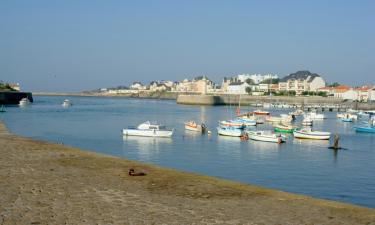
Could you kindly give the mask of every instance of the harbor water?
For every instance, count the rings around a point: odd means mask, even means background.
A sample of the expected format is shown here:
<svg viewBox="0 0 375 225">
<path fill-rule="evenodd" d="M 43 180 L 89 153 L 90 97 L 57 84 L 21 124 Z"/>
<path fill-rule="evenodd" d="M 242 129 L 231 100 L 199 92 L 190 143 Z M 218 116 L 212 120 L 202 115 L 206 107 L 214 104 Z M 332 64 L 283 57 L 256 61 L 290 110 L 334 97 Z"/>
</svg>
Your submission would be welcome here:
<svg viewBox="0 0 375 225">
<path fill-rule="evenodd" d="M 235 106 L 192 106 L 178 105 L 174 101 L 124 98 L 68 97 L 74 105 L 64 108 L 61 104 L 66 97 L 34 96 L 34 103 L 24 107 L 13 106 L 6 108 L 7 112 L 0 114 L 0 119 L 4 121 L 10 131 L 19 135 L 81 148 L 87 150 L 177 169 L 266 187 L 294 193 L 304 194 L 320 198 L 345 202 L 375 208 L 375 134 L 356 133 L 353 128 L 357 123 L 346 123 L 336 118 L 336 113 L 326 112 L 327 119 L 314 122 L 313 130 L 327 131 L 340 135 L 340 146 L 345 149 L 335 151 L 327 148 L 332 144 L 328 141 L 298 140 L 289 135 L 286 142 L 282 144 L 248 141 L 242 141 L 238 138 L 217 136 L 216 127 L 219 120 L 235 118 Z M 128 126 L 133 126 L 148 120 L 157 121 L 175 129 L 173 138 L 122 137 L 122 129 Z M 203 121 L 212 132 L 210 136 L 184 130 L 184 123 L 189 120 Z M 274 115 L 289 113 L 289 109 L 267 109 Z M 266 123 L 251 129 L 265 130 L 273 129 L 270 124 Z M 256 110 L 250 107 L 241 107 L 242 112 Z M 301 118 L 297 118 L 295 125 L 300 124 Z"/>
</svg>

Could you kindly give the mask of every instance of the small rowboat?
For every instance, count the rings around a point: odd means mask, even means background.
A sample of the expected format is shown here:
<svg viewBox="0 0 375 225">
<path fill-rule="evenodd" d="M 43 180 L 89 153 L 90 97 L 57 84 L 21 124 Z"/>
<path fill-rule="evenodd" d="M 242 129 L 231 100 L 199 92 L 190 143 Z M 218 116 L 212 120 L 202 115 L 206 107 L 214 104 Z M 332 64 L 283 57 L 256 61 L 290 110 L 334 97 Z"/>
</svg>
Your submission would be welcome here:
<svg viewBox="0 0 375 225">
<path fill-rule="evenodd" d="M 255 113 L 253 114 L 258 115 L 270 115 L 270 112 L 266 111 L 257 110 L 253 112 Z"/>
<path fill-rule="evenodd" d="M 235 127 L 219 127 L 221 126 L 217 127 L 217 131 L 219 135 L 227 136 L 238 137 L 242 136 L 242 130 L 234 128 Z"/>
<path fill-rule="evenodd" d="M 297 129 L 292 126 L 283 124 L 278 124 L 274 126 L 274 128 L 276 132 L 291 133 Z"/>
<path fill-rule="evenodd" d="M 226 120 L 224 121 L 219 121 L 220 126 L 223 127 L 233 127 L 239 129 L 243 129 L 245 128 L 245 124 L 243 122 L 236 120 Z"/>
<path fill-rule="evenodd" d="M 248 134 L 249 139 L 259 141 L 267 142 L 271 142 L 280 144 L 280 143 L 284 142 L 284 140 L 280 134 L 276 134 L 269 131 L 247 131 L 247 136 Z"/>
<path fill-rule="evenodd" d="M 198 132 L 204 133 L 206 130 L 206 125 L 202 123 L 203 124 L 198 124 L 194 121 L 191 121 L 184 123 L 185 127 L 186 130 Z"/>
<path fill-rule="evenodd" d="M 329 140 L 331 134 L 330 132 L 314 131 L 310 130 L 312 129 L 306 128 L 304 129 L 298 129 L 293 132 L 293 134 L 295 138 L 306 139 L 323 140 Z"/>
</svg>

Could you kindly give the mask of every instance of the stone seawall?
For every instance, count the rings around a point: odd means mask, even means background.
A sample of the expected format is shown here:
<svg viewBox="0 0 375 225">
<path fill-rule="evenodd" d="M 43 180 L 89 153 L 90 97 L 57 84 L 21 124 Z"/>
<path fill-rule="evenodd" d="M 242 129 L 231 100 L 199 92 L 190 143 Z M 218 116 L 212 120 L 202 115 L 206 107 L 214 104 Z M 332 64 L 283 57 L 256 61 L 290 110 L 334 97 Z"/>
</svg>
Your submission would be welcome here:
<svg viewBox="0 0 375 225">
<path fill-rule="evenodd" d="M 30 102 L 33 102 L 33 98 L 32 93 L 28 92 L 21 92 L 10 91 L 6 92 L 0 92 L 0 105 L 5 104 L 3 105 L 10 104 L 19 104 L 19 101 L 23 98 L 28 98 Z"/>
</svg>

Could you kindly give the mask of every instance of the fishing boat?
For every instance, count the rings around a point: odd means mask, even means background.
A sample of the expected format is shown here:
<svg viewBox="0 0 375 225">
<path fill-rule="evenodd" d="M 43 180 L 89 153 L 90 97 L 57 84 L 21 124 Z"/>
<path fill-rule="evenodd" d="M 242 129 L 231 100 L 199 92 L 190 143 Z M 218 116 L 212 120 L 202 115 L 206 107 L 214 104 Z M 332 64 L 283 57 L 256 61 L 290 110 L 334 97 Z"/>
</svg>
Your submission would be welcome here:
<svg viewBox="0 0 375 225">
<path fill-rule="evenodd" d="M 219 135 L 228 136 L 238 137 L 242 136 L 243 133 L 241 129 L 236 129 L 238 128 L 228 126 L 226 127 L 219 126 L 218 128 L 217 126 L 217 131 Z"/>
<path fill-rule="evenodd" d="M 293 133 L 294 130 L 296 130 L 296 128 L 290 125 L 286 125 L 282 123 L 276 125 L 274 125 L 274 128 L 276 132 L 291 133 Z"/>
<path fill-rule="evenodd" d="M 123 129 L 123 134 L 125 135 L 132 136 L 136 136 L 155 137 L 171 137 L 173 134 L 174 129 L 168 129 L 163 125 L 158 124 L 156 123 L 152 124 L 148 121 L 147 121 L 135 127 L 129 127 L 125 129 Z"/>
<path fill-rule="evenodd" d="M 312 126 L 313 125 L 313 121 L 309 116 L 305 116 L 303 120 L 302 121 L 302 125 L 305 126 Z"/>
<path fill-rule="evenodd" d="M 185 127 L 186 130 L 198 132 L 205 133 L 206 129 L 206 125 L 204 123 L 200 124 L 198 124 L 194 121 L 191 121 L 184 123 Z"/>
<path fill-rule="evenodd" d="M 317 131 L 313 131 L 309 128 L 304 128 L 302 129 L 298 129 L 293 132 L 293 134 L 295 138 L 306 139 L 323 140 L 329 140 L 331 133 L 329 132 Z"/>
<path fill-rule="evenodd" d="M 249 139 L 258 141 L 269 142 L 279 143 L 279 144 L 285 141 L 281 135 L 279 134 L 272 133 L 271 131 L 248 131 L 246 132 L 249 138 Z"/>
<path fill-rule="evenodd" d="M 247 126 L 241 121 L 237 120 L 226 120 L 222 121 L 219 121 L 220 126 L 223 127 L 233 127 L 239 129 L 243 129 Z"/>
<path fill-rule="evenodd" d="M 354 121 L 353 118 L 342 118 L 341 121 L 344 122 L 353 122 Z"/>
<path fill-rule="evenodd" d="M 1 105 L 0 110 L 1 114 L 2 112 L 6 112 L 6 110 L 4 106 L 5 105 Z"/>
<path fill-rule="evenodd" d="M 305 114 L 311 118 L 309 119 L 316 120 L 321 120 L 325 119 L 325 115 L 324 114 L 320 114 L 315 112 L 308 112 L 310 113 Z"/>
<path fill-rule="evenodd" d="M 65 99 L 62 104 L 63 107 L 68 107 L 72 105 L 73 104 L 69 101 L 71 100 Z"/>
<path fill-rule="evenodd" d="M 266 111 L 259 110 L 255 110 L 254 113 L 256 115 L 270 115 L 270 112 Z"/>
<path fill-rule="evenodd" d="M 30 102 L 28 98 L 22 98 L 19 102 L 19 106 L 28 106 L 26 105 L 30 104 Z"/>
</svg>

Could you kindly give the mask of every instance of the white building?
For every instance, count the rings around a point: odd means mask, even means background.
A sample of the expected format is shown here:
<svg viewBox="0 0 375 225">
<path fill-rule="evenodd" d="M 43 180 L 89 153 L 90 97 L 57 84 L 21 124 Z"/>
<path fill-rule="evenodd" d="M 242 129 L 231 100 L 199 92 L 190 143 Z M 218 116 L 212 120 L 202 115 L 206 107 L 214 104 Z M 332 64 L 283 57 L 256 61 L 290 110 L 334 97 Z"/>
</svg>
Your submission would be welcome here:
<svg viewBox="0 0 375 225">
<path fill-rule="evenodd" d="M 299 71 L 297 72 L 289 75 L 280 80 L 279 85 L 279 90 L 282 91 L 294 91 L 297 93 L 295 94 L 300 94 L 305 91 L 316 91 L 320 88 L 325 87 L 326 83 L 325 83 L 324 79 L 317 74 L 313 74 L 308 71 Z"/>
<path fill-rule="evenodd" d="M 230 83 L 227 87 L 226 93 L 231 94 L 247 94 L 246 89 L 247 88 L 251 86 L 248 83 L 244 82 L 232 82 L 234 83 Z"/>
<path fill-rule="evenodd" d="M 147 86 L 145 86 L 140 82 L 133 82 L 133 83 L 130 87 L 130 89 L 137 90 L 146 90 L 147 88 Z"/>
<path fill-rule="evenodd" d="M 262 74 L 251 74 L 253 75 L 247 74 L 239 74 L 241 75 L 237 75 L 238 80 L 242 82 L 246 82 L 247 79 L 252 79 L 256 85 L 257 84 L 258 84 L 265 80 L 270 79 L 278 79 L 278 75 L 272 74 L 260 75 Z"/>
<path fill-rule="evenodd" d="M 373 88 L 369 90 L 369 99 L 367 100 L 374 102 L 375 100 L 375 87 L 373 87 Z"/>
</svg>

